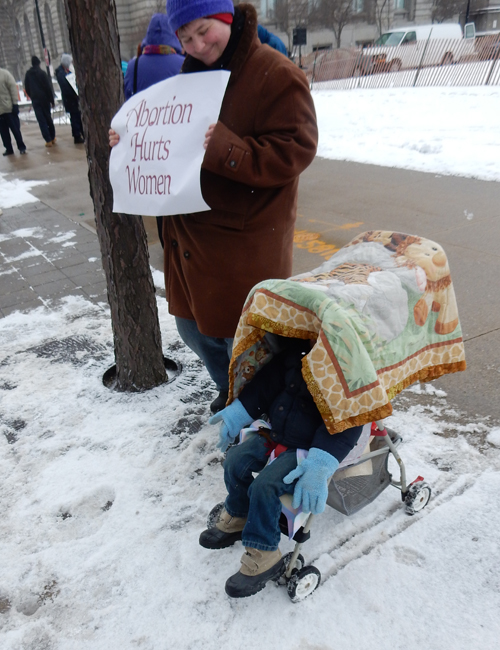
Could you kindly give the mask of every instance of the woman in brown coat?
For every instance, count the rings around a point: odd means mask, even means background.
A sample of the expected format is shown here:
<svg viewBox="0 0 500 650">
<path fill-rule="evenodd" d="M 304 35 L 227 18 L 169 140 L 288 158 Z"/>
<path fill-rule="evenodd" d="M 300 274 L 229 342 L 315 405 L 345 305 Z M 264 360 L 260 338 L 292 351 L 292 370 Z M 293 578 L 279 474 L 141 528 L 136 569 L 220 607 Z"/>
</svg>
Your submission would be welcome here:
<svg viewBox="0 0 500 650">
<path fill-rule="evenodd" d="M 260 43 L 257 34 L 257 14 L 252 4 L 241 4 L 234 8 L 232 0 L 167 0 L 167 16 L 187 55 L 181 73 L 228 69 L 231 74 L 217 123 L 209 127 L 204 144 L 206 151 L 201 171 L 202 196 L 211 209 L 205 212 L 165 217 L 163 223 L 165 288 L 170 313 L 174 315 L 181 338 L 204 362 L 220 393 L 210 407 L 214 413 L 223 408 L 227 399 L 228 369 L 234 333 L 247 295 L 255 284 L 265 279 L 289 277 L 292 271 L 293 240 L 299 174 L 314 160 L 317 144 L 317 128 L 315 112 L 307 81 L 303 72 L 276 50 Z M 110 130 L 110 146 L 116 145 L 120 136 Z"/>
<path fill-rule="evenodd" d="M 232 340 L 247 294 L 255 284 L 265 279 L 289 277 L 292 271 L 293 240 L 299 174 L 314 160 L 317 144 L 317 127 L 314 107 L 306 78 L 302 71 L 281 54 L 258 41 L 256 11 L 251 4 L 241 4 L 234 8 L 231 0 L 167 0 L 167 12 L 172 29 L 176 32 L 187 55 L 181 72 L 186 73 L 226 68 L 231 74 L 218 122 L 210 127 L 205 140 L 206 151 L 201 172 L 202 194 L 211 211 L 164 218 L 164 265 L 167 300 L 183 341 L 201 357 L 221 393 L 211 407 L 213 412 L 224 407 L 228 385 L 228 367 Z"/>
</svg>

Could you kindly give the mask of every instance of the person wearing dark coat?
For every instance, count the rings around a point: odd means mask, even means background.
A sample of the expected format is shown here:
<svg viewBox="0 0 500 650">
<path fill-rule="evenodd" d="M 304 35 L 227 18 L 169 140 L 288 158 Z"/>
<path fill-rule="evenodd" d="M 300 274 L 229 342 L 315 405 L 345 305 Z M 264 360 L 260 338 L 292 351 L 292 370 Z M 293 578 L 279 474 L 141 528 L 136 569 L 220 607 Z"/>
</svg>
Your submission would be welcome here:
<svg viewBox="0 0 500 650">
<path fill-rule="evenodd" d="M 129 61 L 124 79 L 124 93 L 126 101 L 138 92 L 147 88 L 154 84 L 178 74 L 184 61 L 184 56 L 181 55 L 182 48 L 176 35 L 172 32 L 166 14 L 154 14 L 150 22 L 146 35 L 141 44 L 139 55 Z M 164 249 L 163 232 L 163 216 L 156 216 L 159 239 L 162 247 Z"/>
<path fill-rule="evenodd" d="M 178 74 L 184 61 L 184 56 L 181 55 L 182 49 L 179 41 L 171 29 L 166 14 L 154 14 L 151 20 L 145 37 L 140 47 L 140 54 L 129 61 L 124 79 L 124 92 L 126 101 L 136 93 L 172 76 Z"/>
<path fill-rule="evenodd" d="M 63 105 L 68 114 L 69 112 L 72 131 L 72 135 L 74 139 L 74 144 L 82 144 L 84 141 L 84 136 L 79 103 L 79 98 L 73 87 L 66 78 L 71 71 L 70 67 L 72 63 L 72 59 L 71 55 L 64 53 L 61 57 L 61 65 L 54 71 L 60 88 Z"/>
<path fill-rule="evenodd" d="M 31 101 L 39 126 L 46 147 L 51 147 L 56 141 L 56 136 L 55 129 L 51 114 L 51 107 L 54 108 L 55 104 L 55 99 L 51 83 L 47 73 L 40 68 L 40 59 L 35 56 L 31 57 L 32 66 L 26 73 L 24 81 L 24 88 Z"/>
</svg>

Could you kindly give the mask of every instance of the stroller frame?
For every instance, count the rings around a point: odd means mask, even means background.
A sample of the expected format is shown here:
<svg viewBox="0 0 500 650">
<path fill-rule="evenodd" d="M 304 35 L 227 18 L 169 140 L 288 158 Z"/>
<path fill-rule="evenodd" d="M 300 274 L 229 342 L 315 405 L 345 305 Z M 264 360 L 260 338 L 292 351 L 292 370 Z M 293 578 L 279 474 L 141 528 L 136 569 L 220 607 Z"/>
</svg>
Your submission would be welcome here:
<svg viewBox="0 0 500 650">
<path fill-rule="evenodd" d="M 337 473 L 359 466 L 374 459 L 382 460 L 381 456 L 385 457 L 384 467 L 387 477 L 382 486 L 377 488 L 373 493 L 367 496 L 349 512 L 344 508 L 329 504 L 343 514 L 353 514 L 372 501 L 390 484 L 401 491 L 401 498 L 405 505 L 406 514 L 413 515 L 423 509 L 427 504 L 431 495 L 431 489 L 424 481 L 423 477 L 419 476 L 408 485 L 405 466 L 397 448 L 402 441 L 402 437 L 392 430 L 385 427 L 381 421 L 376 421 L 372 426 L 371 435 L 384 443 L 373 450 L 362 454 L 357 461 L 336 472 L 330 479 L 329 492 L 334 482 Z M 304 558 L 300 553 L 303 543 L 309 539 L 312 525 L 315 516 L 311 513 L 304 524 L 293 537 L 296 543 L 293 551 L 284 556 L 285 571 L 276 584 L 286 586 L 288 594 L 292 602 L 299 602 L 311 594 L 320 585 L 321 575 L 318 569 L 313 566 L 304 566 Z M 387 469 L 389 453 L 394 457 L 399 467 L 400 475 L 399 480 L 394 479 Z M 286 528 L 284 523 L 280 522 L 281 531 L 286 534 Z"/>
</svg>

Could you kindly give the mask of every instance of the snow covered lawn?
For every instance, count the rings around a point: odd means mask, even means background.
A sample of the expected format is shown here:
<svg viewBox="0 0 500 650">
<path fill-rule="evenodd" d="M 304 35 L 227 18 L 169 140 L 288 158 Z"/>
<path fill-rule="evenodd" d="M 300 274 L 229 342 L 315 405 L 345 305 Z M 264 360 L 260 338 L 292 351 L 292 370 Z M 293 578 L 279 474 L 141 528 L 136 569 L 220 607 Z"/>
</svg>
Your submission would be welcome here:
<svg viewBox="0 0 500 650">
<path fill-rule="evenodd" d="M 313 91 L 318 120 L 320 137 L 318 155 L 322 157 L 448 175 L 464 176 L 490 181 L 500 181 L 500 130 L 497 125 L 500 112 L 500 87 L 461 87 L 390 88 L 370 90 L 340 91 Z"/>
</svg>

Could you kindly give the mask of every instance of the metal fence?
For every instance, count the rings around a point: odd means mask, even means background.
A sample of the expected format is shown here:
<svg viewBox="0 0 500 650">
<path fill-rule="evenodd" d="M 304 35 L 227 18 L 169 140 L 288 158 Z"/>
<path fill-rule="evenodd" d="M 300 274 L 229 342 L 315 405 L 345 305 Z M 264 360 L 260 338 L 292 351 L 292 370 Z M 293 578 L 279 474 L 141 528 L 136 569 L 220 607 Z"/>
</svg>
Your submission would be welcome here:
<svg viewBox="0 0 500 650">
<path fill-rule="evenodd" d="M 342 89 L 398 87 L 447 86 L 463 86 L 500 85 L 500 40 L 498 34 L 473 40 L 459 39 L 444 40 L 440 39 L 430 40 L 394 47 L 371 47 L 363 49 L 353 49 L 329 50 L 318 52 L 305 70 L 312 89 Z"/>
</svg>

